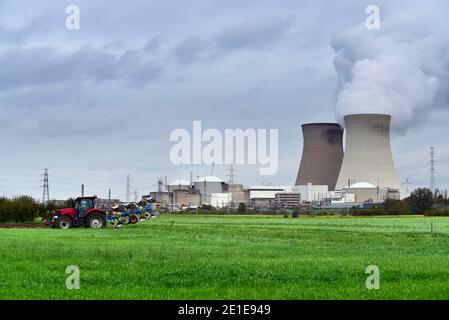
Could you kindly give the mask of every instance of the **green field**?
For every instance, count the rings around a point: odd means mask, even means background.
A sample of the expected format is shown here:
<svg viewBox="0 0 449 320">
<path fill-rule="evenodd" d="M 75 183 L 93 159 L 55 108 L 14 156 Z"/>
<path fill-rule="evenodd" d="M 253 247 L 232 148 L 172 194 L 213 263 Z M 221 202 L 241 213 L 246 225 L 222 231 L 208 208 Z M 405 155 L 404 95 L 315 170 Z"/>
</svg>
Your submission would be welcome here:
<svg viewBox="0 0 449 320">
<path fill-rule="evenodd" d="M 241 217 L 231 216 L 195 216 L 165 215 L 153 220 L 117 229 L 92 230 L 83 228 L 67 230 L 45 229 L 0 229 L 0 299 L 449 299 L 449 218 L 398 217 L 372 218 L 337 217 L 333 218 L 288 218 L 260 216 Z M 77 265 L 81 269 L 81 290 L 69 290 L 65 288 L 67 265 Z M 381 290 L 367 290 L 365 268 L 369 265 L 378 265 L 381 271 Z M 434 230 L 431 234 L 431 222 Z"/>
</svg>

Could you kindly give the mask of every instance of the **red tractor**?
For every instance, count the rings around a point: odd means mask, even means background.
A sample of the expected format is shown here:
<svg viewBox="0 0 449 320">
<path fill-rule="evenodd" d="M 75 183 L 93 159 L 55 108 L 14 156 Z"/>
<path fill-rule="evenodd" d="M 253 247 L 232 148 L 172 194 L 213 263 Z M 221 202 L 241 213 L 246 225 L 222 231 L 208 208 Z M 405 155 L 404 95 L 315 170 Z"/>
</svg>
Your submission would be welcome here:
<svg viewBox="0 0 449 320">
<path fill-rule="evenodd" d="M 76 198 L 74 208 L 67 208 L 61 209 L 56 211 L 53 220 L 53 226 L 63 229 L 67 229 L 71 227 L 84 226 L 90 228 L 102 228 L 106 226 L 107 217 L 105 211 L 97 207 L 97 197 L 93 196 L 94 197 L 80 197 Z"/>
</svg>

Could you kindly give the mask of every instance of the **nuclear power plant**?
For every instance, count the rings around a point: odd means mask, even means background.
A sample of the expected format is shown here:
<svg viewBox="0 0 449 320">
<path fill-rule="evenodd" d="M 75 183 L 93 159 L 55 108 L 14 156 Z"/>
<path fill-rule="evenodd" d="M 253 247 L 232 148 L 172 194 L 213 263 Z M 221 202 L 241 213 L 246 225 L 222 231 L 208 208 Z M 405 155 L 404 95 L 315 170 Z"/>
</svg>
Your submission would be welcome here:
<svg viewBox="0 0 449 320">
<path fill-rule="evenodd" d="M 325 208 L 346 209 L 356 207 L 375 206 L 387 199 L 400 199 L 400 184 L 396 174 L 390 144 L 390 128 L 391 116 L 383 114 L 352 114 L 345 117 L 344 129 L 339 123 L 311 123 L 302 125 L 303 147 L 301 160 L 295 186 L 263 185 L 244 186 L 235 183 L 233 166 L 228 170 L 230 174 L 228 183 L 213 175 L 194 178 L 192 171 L 190 180 L 177 179 L 165 187 L 153 192 L 148 196 L 173 211 L 180 210 L 191 210 L 205 205 L 217 208 L 235 208 L 242 204 L 254 208 L 297 208 L 304 205 L 316 208 Z"/>
<path fill-rule="evenodd" d="M 325 197 L 334 199 L 339 198 L 345 202 L 378 202 L 390 198 L 400 198 L 400 184 L 396 174 L 390 143 L 390 128 L 391 116 L 383 114 L 354 114 L 345 116 L 345 131 L 346 135 L 344 153 L 343 149 L 343 129 L 339 124 L 329 123 L 315 123 L 302 125 L 304 145 L 300 166 L 296 181 L 296 189 L 303 193 L 308 192 L 310 197 L 316 198 Z M 331 195 L 323 196 L 326 191 Z"/>
<path fill-rule="evenodd" d="M 296 181 L 296 185 L 306 185 L 311 182 L 314 185 L 327 185 L 330 190 L 335 190 L 343 159 L 343 129 L 339 124 L 333 123 L 315 123 L 313 124 L 306 124 L 302 125 L 303 139 L 304 143 L 302 157 L 299 170 Z"/>
</svg>

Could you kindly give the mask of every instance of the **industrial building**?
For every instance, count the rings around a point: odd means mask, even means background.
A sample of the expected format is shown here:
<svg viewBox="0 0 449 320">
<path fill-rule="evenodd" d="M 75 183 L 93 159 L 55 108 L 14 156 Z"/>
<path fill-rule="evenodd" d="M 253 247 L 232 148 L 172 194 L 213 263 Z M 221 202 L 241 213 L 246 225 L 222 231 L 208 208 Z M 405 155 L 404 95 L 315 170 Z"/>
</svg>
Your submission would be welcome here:
<svg viewBox="0 0 449 320">
<path fill-rule="evenodd" d="M 395 189 L 389 188 L 379 188 L 367 182 L 361 182 L 354 184 L 349 187 L 343 189 L 345 194 L 352 194 L 353 196 L 354 202 L 382 202 L 388 199 L 394 199 L 398 200 L 400 197 L 399 191 Z"/>
<path fill-rule="evenodd" d="M 276 207 L 279 208 L 295 208 L 300 207 L 302 203 L 301 200 L 301 194 L 298 192 L 284 192 L 282 193 L 276 193 L 274 202 Z"/>
<path fill-rule="evenodd" d="M 191 184 L 189 181 L 180 179 L 178 179 L 168 184 L 167 189 L 168 192 L 172 192 L 176 190 L 183 190 L 187 191 L 190 190 L 191 186 Z"/>
<path fill-rule="evenodd" d="M 173 196 L 172 192 L 162 191 L 152 191 L 154 192 L 150 192 L 149 198 L 153 199 L 158 202 L 162 204 L 171 204 L 173 201 Z"/>
<path fill-rule="evenodd" d="M 234 184 L 230 185 L 225 185 L 227 186 L 227 190 L 231 195 L 231 207 L 238 207 L 239 203 L 243 203 L 248 206 L 250 205 L 250 192 L 249 190 L 244 188 L 245 187 L 241 184 Z"/>
<path fill-rule="evenodd" d="M 253 186 L 249 188 L 250 205 L 254 207 L 270 207 L 274 205 L 276 196 L 277 193 L 281 193 L 288 192 L 291 187 L 285 186 L 279 186 L 264 185 L 260 186 Z"/>
<path fill-rule="evenodd" d="M 195 191 L 200 193 L 201 197 L 201 204 L 211 205 L 211 194 L 216 193 L 222 193 L 224 190 L 225 182 L 219 178 L 212 176 L 203 176 L 205 177 L 200 177 L 194 181 L 194 185 L 193 187 Z"/>
<path fill-rule="evenodd" d="M 201 196 L 199 192 L 196 192 L 192 190 L 184 190 L 180 189 L 178 190 L 174 190 L 172 193 L 172 200 L 171 204 L 175 204 L 180 206 L 181 208 L 184 207 L 199 207 L 201 204 Z"/>
<path fill-rule="evenodd" d="M 227 192 L 222 192 L 224 193 L 212 193 L 210 196 L 210 205 L 211 205 L 216 208 L 220 208 L 229 207 L 232 205 L 232 194 Z"/>
<path fill-rule="evenodd" d="M 293 187 L 292 190 L 293 192 L 297 192 L 301 194 L 302 203 L 303 202 L 318 202 L 323 200 L 324 199 L 329 197 L 329 193 L 328 186 L 326 185 L 315 185 L 311 183 L 307 183 L 306 185 L 301 185 Z"/>
<path fill-rule="evenodd" d="M 335 188 L 340 171 L 343 159 L 343 129 L 338 123 L 312 123 L 302 125 L 303 139 L 303 151 L 299 170 L 296 181 L 296 186 L 303 185 L 310 183 L 314 185 L 327 185 L 329 190 L 335 190 Z"/>
<path fill-rule="evenodd" d="M 353 184 L 361 182 L 369 183 L 381 189 L 388 188 L 400 190 L 400 182 L 396 175 L 390 144 L 390 128 L 391 116 L 382 114 L 355 114 L 345 116 L 346 140 L 344 157 L 336 188 L 340 190 L 349 187 Z"/>
</svg>

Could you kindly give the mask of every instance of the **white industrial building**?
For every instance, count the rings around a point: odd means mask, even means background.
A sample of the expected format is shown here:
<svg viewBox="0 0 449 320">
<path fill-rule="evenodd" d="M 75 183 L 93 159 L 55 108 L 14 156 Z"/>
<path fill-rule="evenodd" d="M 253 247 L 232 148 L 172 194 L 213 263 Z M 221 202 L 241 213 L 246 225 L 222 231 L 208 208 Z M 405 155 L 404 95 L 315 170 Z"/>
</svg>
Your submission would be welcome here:
<svg viewBox="0 0 449 320">
<path fill-rule="evenodd" d="M 301 194 L 301 198 L 302 202 L 320 202 L 324 200 L 325 199 L 329 198 L 329 193 L 328 186 L 326 185 L 314 185 L 311 183 L 306 184 L 308 185 L 301 185 L 291 188 L 293 192 L 298 192 Z"/>
<path fill-rule="evenodd" d="M 354 184 L 349 187 L 344 188 L 343 194 L 349 195 L 353 195 L 354 199 L 354 202 L 382 202 L 388 199 L 399 199 L 400 197 L 399 191 L 397 189 L 385 188 L 380 188 L 370 183 L 366 182 L 360 182 L 355 184 Z"/>
<path fill-rule="evenodd" d="M 232 193 L 227 192 L 225 193 L 212 193 L 210 196 L 210 205 L 211 205 L 216 208 L 222 208 L 231 206 L 232 202 Z"/>
<path fill-rule="evenodd" d="M 225 182 L 218 177 L 210 176 L 201 177 L 194 181 L 194 190 L 200 193 L 201 197 L 201 204 L 211 205 L 211 195 L 214 193 L 223 193 L 224 189 Z"/>
</svg>

